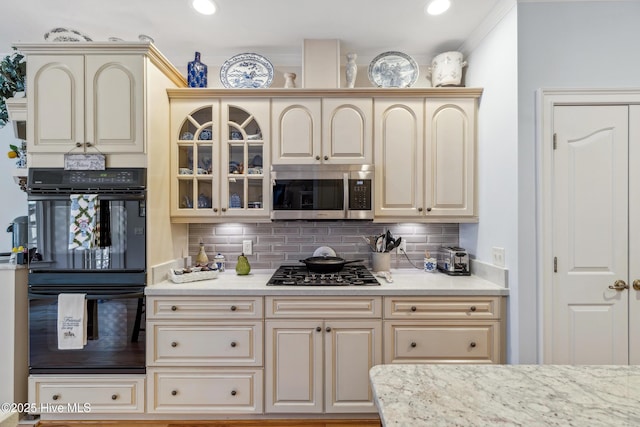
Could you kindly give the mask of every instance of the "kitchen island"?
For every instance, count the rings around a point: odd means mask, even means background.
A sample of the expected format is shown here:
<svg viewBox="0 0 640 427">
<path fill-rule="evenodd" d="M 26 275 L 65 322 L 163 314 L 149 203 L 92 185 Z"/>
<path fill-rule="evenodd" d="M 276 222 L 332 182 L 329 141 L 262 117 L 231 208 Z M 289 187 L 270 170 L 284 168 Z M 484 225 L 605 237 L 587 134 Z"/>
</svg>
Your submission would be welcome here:
<svg viewBox="0 0 640 427">
<path fill-rule="evenodd" d="M 640 366 L 576 366 L 554 365 L 378 365 L 369 370 L 376 404 L 384 427 L 405 426 L 585 426 L 640 426 Z"/>
</svg>

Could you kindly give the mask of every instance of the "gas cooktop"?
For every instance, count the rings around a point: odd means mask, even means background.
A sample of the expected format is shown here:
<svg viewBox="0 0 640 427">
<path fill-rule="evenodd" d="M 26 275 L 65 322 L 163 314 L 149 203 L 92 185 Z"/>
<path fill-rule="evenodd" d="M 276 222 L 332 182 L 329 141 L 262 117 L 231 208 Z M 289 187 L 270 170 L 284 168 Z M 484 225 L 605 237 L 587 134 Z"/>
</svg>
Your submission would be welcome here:
<svg viewBox="0 0 640 427">
<path fill-rule="evenodd" d="M 344 266 L 341 271 L 333 273 L 315 273 L 308 270 L 306 266 L 288 265 L 284 265 L 279 267 L 267 283 L 267 286 L 379 286 L 380 284 L 369 270 L 364 265 L 356 264 Z"/>
</svg>

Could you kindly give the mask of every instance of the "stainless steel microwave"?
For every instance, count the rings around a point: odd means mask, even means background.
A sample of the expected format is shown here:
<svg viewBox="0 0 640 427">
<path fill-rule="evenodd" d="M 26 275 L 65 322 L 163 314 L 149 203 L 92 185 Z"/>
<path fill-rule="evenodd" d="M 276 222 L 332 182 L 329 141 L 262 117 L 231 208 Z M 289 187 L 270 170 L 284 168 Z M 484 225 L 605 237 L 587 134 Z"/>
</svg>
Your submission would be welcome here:
<svg viewBox="0 0 640 427">
<path fill-rule="evenodd" d="M 373 219 L 373 199 L 374 169 L 373 165 L 274 165 L 271 172 L 272 184 L 272 204 L 271 219 Z"/>
</svg>

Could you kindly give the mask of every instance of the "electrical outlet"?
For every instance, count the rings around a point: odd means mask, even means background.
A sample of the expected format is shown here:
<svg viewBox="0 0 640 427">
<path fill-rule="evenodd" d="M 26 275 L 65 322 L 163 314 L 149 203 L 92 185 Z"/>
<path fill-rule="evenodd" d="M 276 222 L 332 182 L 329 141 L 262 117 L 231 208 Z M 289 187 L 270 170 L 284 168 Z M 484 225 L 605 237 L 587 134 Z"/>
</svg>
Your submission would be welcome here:
<svg viewBox="0 0 640 427">
<path fill-rule="evenodd" d="M 242 252 L 246 255 L 252 255 L 252 240 L 243 240 L 242 247 Z"/>
<path fill-rule="evenodd" d="M 492 250 L 493 264 L 499 267 L 505 267 L 505 252 L 504 248 L 497 247 L 493 247 Z"/>
<path fill-rule="evenodd" d="M 402 240 L 397 248 L 397 253 L 406 253 L 406 241 Z"/>
</svg>

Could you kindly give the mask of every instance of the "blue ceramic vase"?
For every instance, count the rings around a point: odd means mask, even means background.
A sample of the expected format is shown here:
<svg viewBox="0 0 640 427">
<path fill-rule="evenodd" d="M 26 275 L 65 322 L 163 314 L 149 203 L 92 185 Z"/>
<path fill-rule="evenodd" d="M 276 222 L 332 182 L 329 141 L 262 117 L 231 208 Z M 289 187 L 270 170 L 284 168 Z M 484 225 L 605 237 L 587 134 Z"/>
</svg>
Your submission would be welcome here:
<svg viewBox="0 0 640 427">
<path fill-rule="evenodd" d="M 203 88 L 207 88 L 207 66 L 200 61 L 200 52 L 195 52 L 195 60 L 188 63 L 188 74 L 187 72 L 188 87 Z"/>
</svg>

